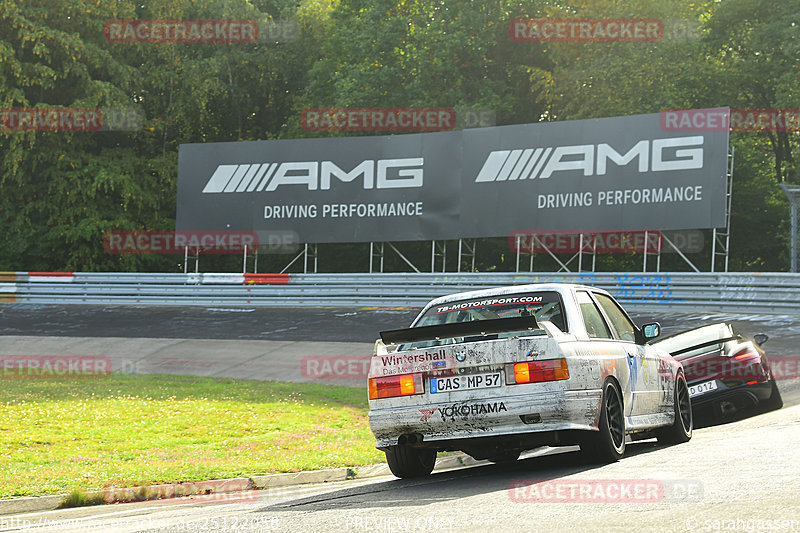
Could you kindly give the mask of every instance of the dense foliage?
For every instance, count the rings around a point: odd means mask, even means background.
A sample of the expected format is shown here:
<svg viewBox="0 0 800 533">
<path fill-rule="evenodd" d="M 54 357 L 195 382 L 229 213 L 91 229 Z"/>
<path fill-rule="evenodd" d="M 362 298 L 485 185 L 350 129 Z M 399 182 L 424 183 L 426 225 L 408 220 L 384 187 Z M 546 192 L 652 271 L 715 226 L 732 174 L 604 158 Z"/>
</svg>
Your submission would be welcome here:
<svg viewBox="0 0 800 533">
<path fill-rule="evenodd" d="M 441 106 L 494 110 L 497 125 L 657 112 L 666 109 L 729 106 L 739 108 L 800 108 L 800 0 L 649 1 L 577 0 L 568 3 L 548 0 L 145 0 L 0 0 L 0 109 L 40 106 L 138 108 L 144 115 L 143 125 L 134 131 L 70 132 L 0 131 L 0 270 L 112 270 L 173 271 L 182 268 L 182 257 L 110 255 L 101 246 L 104 233 L 113 229 L 170 229 L 174 227 L 178 146 L 182 143 L 290 138 L 337 134 L 311 133 L 300 126 L 301 110 L 314 106 Z M 732 270 L 785 270 L 788 265 L 788 203 L 777 184 L 799 182 L 798 132 L 733 132 L 731 141 L 736 150 L 732 224 Z M 250 43 L 114 43 L 103 37 L 104 24 L 111 19 L 217 19 L 221 18 L 293 23 L 297 30 L 293 35 Z M 644 17 L 664 20 L 665 39 L 648 43 L 520 43 L 509 39 L 508 20 L 522 17 Z M 366 270 L 366 244 L 319 248 L 321 270 Z M 513 268 L 504 239 L 478 242 L 480 270 Z M 215 257 L 202 260 L 202 270 L 241 268 L 241 258 Z M 424 267 L 430 260 L 430 243 L 405 244 L 405 253 Z M 637 268 L 639 259 L 627 257 L 603 257 L 602 268 Z M 282 268 L 292 256 L 261 257 L 259 271 Z M 398 259 L 396 269 L 408 268 Z"/>
</svg>

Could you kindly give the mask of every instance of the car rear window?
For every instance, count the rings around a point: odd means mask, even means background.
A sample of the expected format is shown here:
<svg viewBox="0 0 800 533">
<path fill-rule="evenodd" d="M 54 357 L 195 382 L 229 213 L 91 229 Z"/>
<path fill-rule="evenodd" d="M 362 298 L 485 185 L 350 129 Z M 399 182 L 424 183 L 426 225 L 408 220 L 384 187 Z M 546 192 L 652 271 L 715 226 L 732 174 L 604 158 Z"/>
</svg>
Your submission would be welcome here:
<svg viewBox="0 0 800 533">
<path fill-rule="evenodd" d="M 414 326 L 429 326 L 453 323 L 516 317 L 534 315 L 538 322 L 547 321 L 551 322 L 562 331 L 567 332 L 567 326 L 560 296 L 557 292 L 549 291 L 513 294 L 490 297 L 467 299 L 431 306 Z"/>
</svg>

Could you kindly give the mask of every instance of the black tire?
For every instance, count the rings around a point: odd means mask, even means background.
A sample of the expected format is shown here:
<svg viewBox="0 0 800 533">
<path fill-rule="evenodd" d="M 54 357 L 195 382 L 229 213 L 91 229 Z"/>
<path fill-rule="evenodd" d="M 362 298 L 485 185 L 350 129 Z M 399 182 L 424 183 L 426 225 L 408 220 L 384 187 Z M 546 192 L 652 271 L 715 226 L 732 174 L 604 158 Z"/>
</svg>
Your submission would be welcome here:
<svg viewBox="0 0 800 533">
<path fill-rule="evenodd" d="M 396 445 L 389 448 L 385 453 L 388 465 L 392 473 L 399 478 L 408 478 L 423 477 L 429 475 L 433 470 L 436 460 L 437 453 L 435 450 L 422 448 L 415 448 L 405 445 Z"/>
<path fill-rule="evenodd" d="M 662 444 L 678 444 L 686 442 L 691 439 L 693 431 L 693 416 L 689 394 L 688 386 L 683 375 L 679 374 L 676 380 L 674 394 L 674 400 L 675 420 L 671 426 L 657 430 L 656 435 L 658 442 Z"/>
<path fill-rule="evenodd" d="M 778 389 L 777 384 L 774 380 L 772 383 L 772 392 L 770 397 L 766 400 L 760 403 L 764 411 L 769 411 L 776 410 L 782 408 L 783 404 L 782 398 Z"/>
<path fill-rule="evenodd" d="M 614 381 L 608 380 L 604 385 L 601 401 L 601 406 L 598 432 L 592 432 L 584 437 L 580 445 L 582 452 L 591 462 L 608 463 L 615 462 L 622 458 L 625 452 L 625 423 L 622 398 L 618 387 Z"/>
</svg>

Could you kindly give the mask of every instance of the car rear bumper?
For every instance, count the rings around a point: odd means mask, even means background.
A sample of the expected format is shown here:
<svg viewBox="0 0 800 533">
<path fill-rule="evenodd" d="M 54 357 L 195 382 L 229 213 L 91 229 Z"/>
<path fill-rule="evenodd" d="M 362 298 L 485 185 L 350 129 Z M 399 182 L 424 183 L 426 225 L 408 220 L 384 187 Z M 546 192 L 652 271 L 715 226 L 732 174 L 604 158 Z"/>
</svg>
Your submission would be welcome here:
<svg viewBox="0 0 800 533">
<path fill-rule="evenodd" d="M 705 408 L 720 402 L 727 401 L 733 403 L 738 408 L 756 407 L 759 403 L 767 400 L 771 397 L 773 389 L 773 380 L 769 380 L 747 385 L 746 383 L 734 386 L 729 386 L 722 384 L 720 388 L 714 391 L 690 398 L 693 408 Z"/>
<path fill-rule="evenodd" d="M 409 406 L 372 409 L 369 414 L 369 424 L 377 440 L 377 448 L 396 445 L 401 436 L 415 435 L 414 439 L 427 443 L 461 439 L 568 430 L 592 430 L 596 428 L 602 390 L 591 390 L 548 392 L 521 395 L 474 399 L 455 402 L 435 403 L 419 403 Z"/>
</svg>

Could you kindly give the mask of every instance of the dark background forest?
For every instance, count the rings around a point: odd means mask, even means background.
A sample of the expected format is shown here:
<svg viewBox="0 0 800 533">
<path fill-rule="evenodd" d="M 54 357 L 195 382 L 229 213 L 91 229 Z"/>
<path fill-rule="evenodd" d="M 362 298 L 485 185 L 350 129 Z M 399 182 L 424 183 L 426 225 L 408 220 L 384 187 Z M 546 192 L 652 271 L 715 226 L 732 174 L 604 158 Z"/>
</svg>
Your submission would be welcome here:
<svg viewBox="0 0 800 533">
<path fill-rule="evenodd" d="M 183 256 L 111 255 L 103 249 L 103 235 L 112 230 L 174 230 L 178 146 L 183 143 L 280 139 L 343 135 L 302 129 L 301 111 L 314 107 L 444 107 L 492 110 L 497 125 L 580 119 L 709 107 L 800 109 L 800 0 L 506 1 L 437 0 L 0 0 L 0 109 L 41 106 L 131 108 L 141 113 L 142 125 L 133 131 L 68 132 L 0 131 L 0 271 L 183 271 Z M 736 152 L 732 207 L 731 271 L 786 271 L 789 264 L 789 204 L 778 184 L 800 182 L 797 154 L 800 135 L 797 131 L 731 132 L 731 143 Z M 111 43 L 103 35 L 104 24 L 111 19 L 250 19 L 294 29 L 253 43 Z M 514 18 L 580 18 L 654 18 L 664 20 L 665 36 L 659 42 L 575 43 L 523 43 L 510 40 L 507 23 Z M 366 271 L 369 263 L 367 244 L 319 246 L 320 271 Z M 514 258 L 505 239 L 478 240 L 477 268 L 482 271 L 514 269 Z M 597 270 L 641 270 L 641 255 L 599 256 Z M 208 256 L 199 260 L 202 271 L 241 271 L 242 257 Z M 431 243 L 397 244 L 412 261 L 429 268 Z M 259 256 L 259 271 L 280 271 L 294 255 Z M 707 270 L 712 239 L 707 231 L 704 250 L 691 258 Z M 674 254 L 664 259 L 663 267 L 684 270 L 687 266 Z M 386 269 L 409 270 L 402 261 L 387 254 Z M 545 256 L 536 262 L 536 270 L 550 270 L 556 265 Z M 455 244 L 448 244 L 449 270 L 456 270 Z"/>
</svg>

